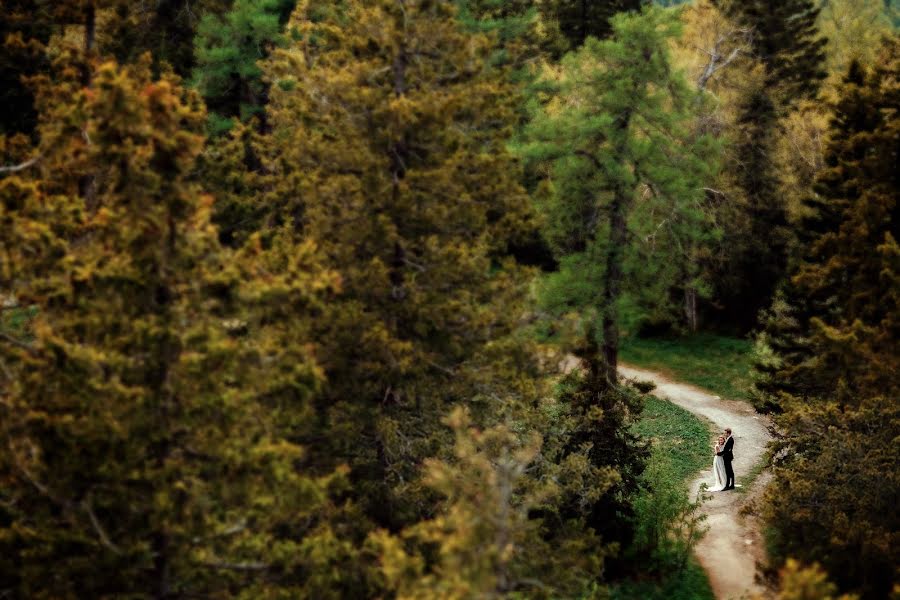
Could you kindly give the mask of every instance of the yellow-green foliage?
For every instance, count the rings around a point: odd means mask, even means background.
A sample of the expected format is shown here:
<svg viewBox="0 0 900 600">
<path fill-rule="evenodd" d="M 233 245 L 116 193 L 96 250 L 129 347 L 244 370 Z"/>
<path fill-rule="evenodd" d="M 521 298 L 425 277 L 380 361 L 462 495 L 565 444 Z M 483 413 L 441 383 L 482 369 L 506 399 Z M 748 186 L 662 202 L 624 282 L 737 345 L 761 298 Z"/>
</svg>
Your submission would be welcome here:
<svg viewBox="0 0 900 600">
<path fill-rule="evenodd" d="M 565 492 L 566 482 L 579 469 L 570 467 L 557 472 L 555 477 L 537 478 L 529 476 L 529 471 L 540 469 L 541 437 L 533 433 L 522 437 L 504 423 L 481 431 L 475 428 L 468 413 L 457 407 L 445 421 L 456 433 L 452 459 L 426 461 L 424 484 L 444 498 L 444 506 L 435 516 L 415 524 L 394 536 L 383 530 L 371 534 L 370 543 L 379 550 L 381 570 L 388 588 L 396 591 L 398 598 L 433 598 L 460 599 L 518 594 L 531 598 L 591 597 L 588 573 L 598 573 L 608 552 L 588 530 L 576 535 L 577 527 L 565 527 L 565 536 L 553 537 L 555 532 L 544 530 L 544 520 L 529 517 L 530 512 L 553 506 Z M 609 486 L 614 479 L 610 476 L 583 483 L 592 487 Z"/>
<path fill-rule="evenodd" d="M 528 272 L 514 264 L 508 254 L 509 243 L 531 230 L 527 196 L 517 181 L 517 168 L 503 145 L 515 122 L 515 97 L 506 77 L 486 62 L 492 50 L 486 37 L 464 31 L 449 3 L 415 0 L 402 5 L 389 1 L 299 4 L 288 26 L 294 42 L 276 51 L 263 67 L 272 84 L 266 165 L 279 175 L 269 193 L 269 222 L 289 222 L 299 236 L 316 240 L 328 265 L 340 273 L 343 293 L 326 307 L 317 323 L 318 355 L 329 379 L 321 400 L 322 416 L 334 429 L 315 451 L 325 463 L 347 460 L 359 475 L 360 490 L 378 523 L 402 525 L 427 506 L 414 482 L 417 462 L 440 451 L 440 418 L 451 402 L 482 398 L 481 410 L 492 410 L 505 380 L 491 365 L 499 357 L 487 355 L 520 318 Z M 508 374 L 515 380 L 526 363 Z"/>
<path fill-rule="evenodd" d="M 836 586 L 829 581 L 826 573 L 816 564 L 810 567 L 805 567 L 794 559 L 789 559 L 780 573 L 780 585 L 776 598 L 780 600 L 856 600 L 858 596 L 845 594 L 838 596 Z"/>
<path fill-rule="evenodd" d="M 41 123 L 41 170 L 0 180 L 0 287 L 17 303 L 35 311 L 26 331 L 1 343 L 3 451 L 0 455 L 3 572 L 25 598 L 189 595 L 195 593 L 220 597 L 273 598 L 302 579 L 294 576 L 314 561 L 310 543 L 330 536 L 316 518 L 327 504 L 327 489 L 341 477 L 308 478 L 295 469 L 305 451 L 290 440 L 303 425 L 309 402 L 322 380 L 294 310 L 311 311 L 337 280 L 317 267 L 311 245 L 282 251 L 231 253 L 220 247 L 210 219 L 212 200 L 187 179 L 204 139 L 199 135 L 205 115 L 200 101 L 171 78 L 153 79 L 146 59 L 126 69 L 107 62 L 96 68 L 90 88 L 81 88 L 63 71 L 57 84 L 43 83 Z M 271 584 L 266 574 L 280 573 L 279 584 Z"/>
<path fill-rule="evenodd" d="M 786 412 L 778 421 L 786 434 L 779 447 L 784 450 L 767 498 L 766 515 L 773 528 L 772 545 L 776 562 L 792 556 L 807 562 L 819 561 L 842 589 L 859 591 L 864 598 L 884 598 L 895 583 L 899 524 L 894 504 L 900 484 L 891 447 L 900 433 L 900 380 L 897 375 L 900 253 L 895 239 L 897 190 L 895 158 L 900 120 L 897 113 L 898 57 L 896 39 L 885 43 L 879 67 L 869 71 L 852 62 L 836 105 L 824 169 L 810 203 L 812 215 L 806 222 L 803 260 L 795 270 L 782 299 L 769 316 L 761 343 L 774 350 L 760 368 L 764 375 L 756 385 L 761 400 Z"/>
</svg>

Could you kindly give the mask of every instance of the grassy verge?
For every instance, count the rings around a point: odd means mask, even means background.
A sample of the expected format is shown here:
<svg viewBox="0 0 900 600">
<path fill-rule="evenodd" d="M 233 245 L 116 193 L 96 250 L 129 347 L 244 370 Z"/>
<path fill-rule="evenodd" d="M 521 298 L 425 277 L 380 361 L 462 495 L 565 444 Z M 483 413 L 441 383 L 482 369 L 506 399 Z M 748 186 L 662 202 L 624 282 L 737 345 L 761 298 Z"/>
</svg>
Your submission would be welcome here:
<svg viewBox="0 0 900 600">
<path fill-rule="evenodd" d="M 623 362 L 668 373 L 675 378 L 705 388 L 725 398 L 744 399 L 750 384 L 751 352 L 751 341 L 708 334 L 698 334 L 690 337 L 678 338 L 628 338 L 623 344 L 620 357 Z"/>
<path fill-rule="evenodd" d="M 685 481 L 702 469 L 711 467 L 711 432 L 709 424 L 690 412 L 668 401 L 649 395 L 645 399 L 645 405 L 640 419 L 633 427 L 635 432 L 653 442 L 653 452 L 666 456 L 673 480 Z"/>
<path fill-rule="evenodd" d="M 634 581 L 612 587 L 610 596 L 612 600 L 711 600 L 715 599 L 706 573 L 693 557 L 684 570 L 662 581 Z"/>
<path fill-rule="evenodd" d="M 633 430 L 643 437 L 652 441 L 652 454 L 645 476 L 650 477 L 654 489 L 647 498 L 639 498 L 637 508 L 639 530 L 652 523 L 659 526 L 673 516 L 671 510 L 680 510 L 690 501 L 686 498 L 688 482 L 699 470 L 710 467 L 710 425 L 681 407 L 653 396 L 647 396 L 640 420 L 633 426 Z M 693 557 L 689 555 L 685 567 L 679 570 L 668 571 L 665 575 L 648 576 L 618 583 L 611 587 L 611 599 L 616 600 L 710 600 L 714 598 L 706 574 Z M 674 552 L 689 552 L 690 545 L 681 547 Z"/>
</svg>

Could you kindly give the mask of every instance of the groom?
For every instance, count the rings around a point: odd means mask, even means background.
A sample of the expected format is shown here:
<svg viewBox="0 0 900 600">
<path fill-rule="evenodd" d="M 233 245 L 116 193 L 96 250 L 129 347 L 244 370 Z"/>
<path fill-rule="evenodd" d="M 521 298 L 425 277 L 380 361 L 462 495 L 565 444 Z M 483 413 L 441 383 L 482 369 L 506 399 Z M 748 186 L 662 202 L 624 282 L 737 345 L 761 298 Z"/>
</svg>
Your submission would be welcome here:
<svg viewBox="0 0 900 600">
<path fill-rule="evenodd" d="M 734 439 L 730 428 L 725 429 L 726 440 L 722 451 L 718 452 L 717 454 L 723 457 L 726 475 L 726 483 L 723 490 L 730 490 L 735 489 L 735 477 L 732 465 L 733 457 Z"/>
</svg>

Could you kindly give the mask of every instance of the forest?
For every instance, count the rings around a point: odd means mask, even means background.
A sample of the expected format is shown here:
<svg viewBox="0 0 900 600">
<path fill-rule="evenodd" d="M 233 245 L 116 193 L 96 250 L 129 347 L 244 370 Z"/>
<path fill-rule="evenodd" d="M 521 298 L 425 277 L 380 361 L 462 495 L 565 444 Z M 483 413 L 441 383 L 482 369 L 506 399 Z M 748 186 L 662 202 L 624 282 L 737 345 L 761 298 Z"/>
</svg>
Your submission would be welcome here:
<svg viewBox="0 0 900 600">
<path fill-rule="evenodd" d="M 701 600 L 733 597 L 787 600 L 900 600 L 900 469 L 892 455 L 900 437 L 900 3 L 879 0 L 0 0 L 0 599 L 520 599 Z M 710 474 L 716 435 L 734 425 L 738 489 L 714 494 L 690 481 Z M 727 538 L 749 581 L 724 588 L 716 542 Z M 743 418 L 721 423 L 671 393 L 677 379 L 696 397 Z M 716 518 L 741 527 L 733 537 Z"/>
</svg>

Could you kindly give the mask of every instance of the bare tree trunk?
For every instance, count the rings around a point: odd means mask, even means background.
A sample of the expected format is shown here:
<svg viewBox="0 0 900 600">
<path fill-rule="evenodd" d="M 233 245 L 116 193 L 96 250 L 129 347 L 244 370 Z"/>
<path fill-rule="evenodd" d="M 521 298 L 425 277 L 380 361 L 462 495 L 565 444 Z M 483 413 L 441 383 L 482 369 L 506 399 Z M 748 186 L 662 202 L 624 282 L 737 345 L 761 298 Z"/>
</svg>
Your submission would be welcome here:
<svg viewBox="0 0 900 600">
<path fill-rule="evenodd" d="M 684 293 L 684 306 L 686 322 L 689 330 L 692 334 L 698 330 L 699 322 L 697 307 L 697 290 L 691 285 L 689 284 L 685 286 Z"/>
</svg>

